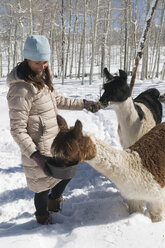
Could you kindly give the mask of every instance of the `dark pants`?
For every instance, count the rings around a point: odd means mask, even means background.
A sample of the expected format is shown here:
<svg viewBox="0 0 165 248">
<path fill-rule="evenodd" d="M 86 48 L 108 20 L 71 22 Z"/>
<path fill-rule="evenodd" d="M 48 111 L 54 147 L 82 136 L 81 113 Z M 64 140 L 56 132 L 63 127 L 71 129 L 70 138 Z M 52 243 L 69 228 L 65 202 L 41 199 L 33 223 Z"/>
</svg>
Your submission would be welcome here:
<svg viewBox="0 0 165 248">
<path fill-rule="evenodd" d="M 34 202 L 37 214 L 40 215 L 45 214 L 45 213 L 47 209 L 48 198 L 49 190 L 38 193 L 35 193 L 34 200 Z M 69 180 L 63 180 L 61 181 L 57 184 L 51 189 L 51 193 L 50 194 L 52 199 L 56 199 L 60 197 L 64 191 L 65 189 L 65 188 L 71 179 L 67 179 Z"/>
</svg>

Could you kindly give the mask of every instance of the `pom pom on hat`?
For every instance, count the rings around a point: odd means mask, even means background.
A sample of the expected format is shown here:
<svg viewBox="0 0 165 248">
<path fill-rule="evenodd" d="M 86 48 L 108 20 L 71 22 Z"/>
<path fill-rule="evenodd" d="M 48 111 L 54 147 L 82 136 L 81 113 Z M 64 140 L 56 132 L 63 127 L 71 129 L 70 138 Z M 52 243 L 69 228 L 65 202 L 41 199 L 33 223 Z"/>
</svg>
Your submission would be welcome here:
<svg viewBox="0 0 165 248">
<path fill-rule="evenodd" d="M 28 36 L 25 42 L 23 53 L 23 57 L 26 59 L 29 59 L 35 61 L 49 61 L 50 57 L 50 47 L 48 39 L 45 36 L 41 35 L 30 35 L 32 36 Z"/>
</svg>

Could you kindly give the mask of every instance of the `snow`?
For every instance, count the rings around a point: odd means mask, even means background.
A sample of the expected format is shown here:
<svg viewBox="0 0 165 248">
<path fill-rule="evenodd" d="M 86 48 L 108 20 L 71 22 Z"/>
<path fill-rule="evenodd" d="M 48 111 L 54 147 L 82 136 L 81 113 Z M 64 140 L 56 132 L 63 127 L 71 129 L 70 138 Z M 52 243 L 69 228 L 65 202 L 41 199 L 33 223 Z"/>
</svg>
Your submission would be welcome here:
<svg viewBox="0 0 165 248">
<path fill-rule="evenodd" d="M 138 213 L 129 215 L 126 206 L 125 201 L 120 194 L 113 183 L 84 162 L 80 164 L 76 175 L 69 183 L 64 193 L 64 199 L 61 212 L 51 214 L 54 224 L 43 226 L 36 223 L 34 216 L 35 211 L 33 201 L 34 194 L 27 187 L 25 177 L 21 163 L 19 148 L 13 140 L 10 134 L 8 111 L 6 97 L 8 89 L 5 82 L 6 78 L 0 79 L 0 111 L 1 115 L 0 122 L 0 246 L 7 248 L 22 248 L 36 247 L 40 248 L 44 247 L 53 248 L 98 248 L 103 247 L 114 248 L 161 248 L 165 247 L 165 234 L 164 230 L 165 218 L 160 223 L 152 223 L 148 217 Z M 91 132 L 99 138 L 120 150 L 121 148 L 117 134 L 117 122 L 115 113 L 110 107 L 94 114 L 85 110 L 81 111 L 66 111 L 62 110 L 58 112 L 65 118 L 69 125 L 73 125 L 77 119 L 82 121 L 84 130 Z M 69 97 L 85 98 L 98 101 L 101 89 L 102 81 L 96 76 L 93 81 L 92 85 L 88 85 L 88 78 L 86 78 L 85 85 L 81 85 L 80 81 L 66 79 L 65 85 L 62 85 L 58 78 L 54 80 L 55 86 L 62 95 Z M 164 81 L 156 80 L 136 81 L 133 92 L 134 97 L 147 88 L 155 87 L 159 89 L 161 93 L 164 93 Z M 165 116 L 163 114 L 163 121 Z"/>
</svg>

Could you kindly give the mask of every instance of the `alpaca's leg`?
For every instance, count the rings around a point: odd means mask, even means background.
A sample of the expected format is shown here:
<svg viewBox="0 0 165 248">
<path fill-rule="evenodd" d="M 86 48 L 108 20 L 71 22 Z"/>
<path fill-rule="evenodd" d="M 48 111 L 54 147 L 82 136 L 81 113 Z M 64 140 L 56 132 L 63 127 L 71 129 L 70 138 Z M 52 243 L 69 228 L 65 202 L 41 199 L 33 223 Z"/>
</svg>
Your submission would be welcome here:
<svg viewBox="0 0 165 248">
<path fill-rule="evenodd" d="M 158 222 L 162 220 L 162 214 L 165 209 L 165 204 L 161 201 L 158 201 L 150 203 L 149 211 L 152 222 Z"/>
<path fill-rule="evenodd" d="M 128 210 L 129 213 L 131 214 L 135 212 L 137 212 L 144 213 L 145 201 L 139 200 L 127 200 Z"/>
</svg>

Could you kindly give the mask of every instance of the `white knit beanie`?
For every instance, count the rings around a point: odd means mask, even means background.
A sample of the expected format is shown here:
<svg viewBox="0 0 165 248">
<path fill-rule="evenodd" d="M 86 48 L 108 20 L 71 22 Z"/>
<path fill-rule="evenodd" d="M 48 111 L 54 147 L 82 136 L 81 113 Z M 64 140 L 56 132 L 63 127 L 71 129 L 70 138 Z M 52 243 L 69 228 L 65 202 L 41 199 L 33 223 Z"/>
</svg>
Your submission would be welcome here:
<svg viewBox="0 0 165 248">
<path fill-rule="evenodd" d="M 41 35 L 30 35 L 32 36 L 28 36 L 25 42 L 23 53 L 23 57 L 26 59 L 29 59 L 35 61 L 49 61 L 50 57 L 50 47 L 48 39 L 45 36 Z"/>
</svg>

